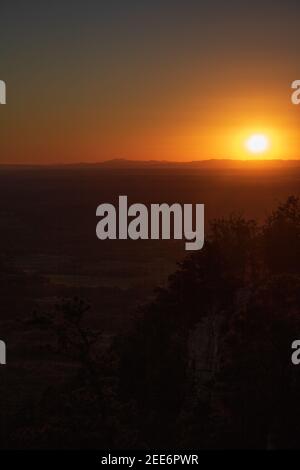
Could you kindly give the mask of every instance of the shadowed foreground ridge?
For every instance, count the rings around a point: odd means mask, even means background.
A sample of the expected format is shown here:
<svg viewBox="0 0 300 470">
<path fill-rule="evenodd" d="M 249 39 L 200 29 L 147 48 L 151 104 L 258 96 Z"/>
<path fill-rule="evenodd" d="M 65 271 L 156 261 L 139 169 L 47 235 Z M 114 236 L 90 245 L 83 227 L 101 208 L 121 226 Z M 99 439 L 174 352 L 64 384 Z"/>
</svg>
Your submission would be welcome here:
<svg viewBox="0 0 300 470">
<path fill-rule="evenodd" d="M 169 279 L 167 287 L 158 289 L 152 301 L 139 308 L 130 327 L 116 336 L 108 348 L 103 348 L 100 339 L 103 330 L 89 327 L 89 306 L 78 298 L 62 301 L 50 312 L 34 312 L 24 324 L 28 330 L 44 333 L 47 352 L 54 362 L 65 357 L 70 365 L 70 374 L 43 390 L 35 403 L 26 402 L 15 417 L 4 446 L 24 447 L 145 448 L 299 448 L 300 407 L 299 402 L 300 383 L 298 370 L 291 362 L 291 343 L 300 336 L 300 206 L 299 199 L 291 196 L 260 225 L 239 215 L 212 221 L 210 233 L 203 250 L 188 256 Z"/>
</svg>

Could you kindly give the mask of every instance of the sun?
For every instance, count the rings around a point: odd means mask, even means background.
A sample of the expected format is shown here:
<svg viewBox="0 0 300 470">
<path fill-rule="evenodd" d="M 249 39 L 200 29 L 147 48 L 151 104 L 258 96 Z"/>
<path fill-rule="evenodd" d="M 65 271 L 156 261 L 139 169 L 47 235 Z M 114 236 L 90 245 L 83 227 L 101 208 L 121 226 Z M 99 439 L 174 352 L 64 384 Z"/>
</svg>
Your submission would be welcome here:
<svg viewBox="0 0 300 470">
<path fill-rule="evenodd" d="M 246 140 L 245 145 L 246 148 L 250 153 L 255 154 L 260 154 L 264 153 L 269 149 L 270 145 L 270 144 L 269 140 L 267 136 L 263 134 L 253 134 Z"/>
</svg>

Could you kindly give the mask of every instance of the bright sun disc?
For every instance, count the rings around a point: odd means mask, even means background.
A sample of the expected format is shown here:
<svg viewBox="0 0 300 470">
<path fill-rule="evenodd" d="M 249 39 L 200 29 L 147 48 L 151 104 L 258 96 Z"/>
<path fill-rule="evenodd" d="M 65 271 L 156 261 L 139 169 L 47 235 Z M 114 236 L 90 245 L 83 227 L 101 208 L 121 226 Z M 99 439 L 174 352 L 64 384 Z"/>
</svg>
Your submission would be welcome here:
<svg viewBox="0 0 300 470">
<path fill-rule="evenodd" d="M 265 152 L 269 147 L 269 142 L 268 138 L 264 135 L 260 134 L 255 134 L 248 138 L 246 142 L 246 147 L 249 152 L 254 153 L 256 154 Z"/>
</svg>

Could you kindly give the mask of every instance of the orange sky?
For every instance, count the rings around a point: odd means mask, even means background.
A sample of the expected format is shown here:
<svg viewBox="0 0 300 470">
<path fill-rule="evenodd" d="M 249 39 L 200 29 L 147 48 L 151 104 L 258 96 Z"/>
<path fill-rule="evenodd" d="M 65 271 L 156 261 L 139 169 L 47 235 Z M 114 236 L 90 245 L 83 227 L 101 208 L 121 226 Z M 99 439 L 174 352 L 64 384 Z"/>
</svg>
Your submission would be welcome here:
<svg viewBox="0 0 300 470">
<path fill-rule="evenodd" d="M 289 5 L 274 1 L 253 1 L 250 7 L 233 0 L 227 3 L 216 1 L 213 9 L 210 2 L 173 2 L 171 10 L 156 2 L 114 1 L 114 7 L 91 2 L 88 10 L 81 1 L 75 2 L 71 16 L 66 2 L 61 2 L 61 8 L 40 6 L 39 2 L 31 0 L 20 11 L 6 6 L 0 20 L 2 59 L 1 79 L 7 81 L 8 105 L 0 107 L 0 162 L 5 163 L 58 163 L 99 161 L 115 158 L 172 160 L 185 161 L 210 158 L 251 158 L 244 145 L 246 137 L 254 133 L 265 133 L 270 139 L 270 149 L 263 158 L 299 158 L 300 107 L 291 104 L 291 82 L 299 77 L 297 42 L 298 24 L 294 9 L 300 9 L 294 1 Z"/>
</svg>

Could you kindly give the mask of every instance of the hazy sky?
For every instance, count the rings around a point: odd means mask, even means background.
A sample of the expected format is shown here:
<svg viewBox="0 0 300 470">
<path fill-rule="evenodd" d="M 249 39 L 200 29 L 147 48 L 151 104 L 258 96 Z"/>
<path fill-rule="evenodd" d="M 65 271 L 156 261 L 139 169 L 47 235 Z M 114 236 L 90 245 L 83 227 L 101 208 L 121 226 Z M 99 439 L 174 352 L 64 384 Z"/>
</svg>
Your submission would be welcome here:
<svg viewBox="0 0 300 470">
<path fill-rule="evenodd" d="M 26 162 L 35 163 L 93 161 L 115 158 L 189 160 L 205 158 L 244 157 L 242 139 L 254 132 L 265 132 L 271 137 L 272 147 L 268 157 L 299 158 L 300 108 L 290 104 L 291 82 L 300 78 L 299 40 L 300 0 L 180 0 L 142 0 L 76 1 L 10 0 L 0 5 L 0 78 L 7 83 L 7 106 L 0 106 L 0 162 Z"/>
</svg>

